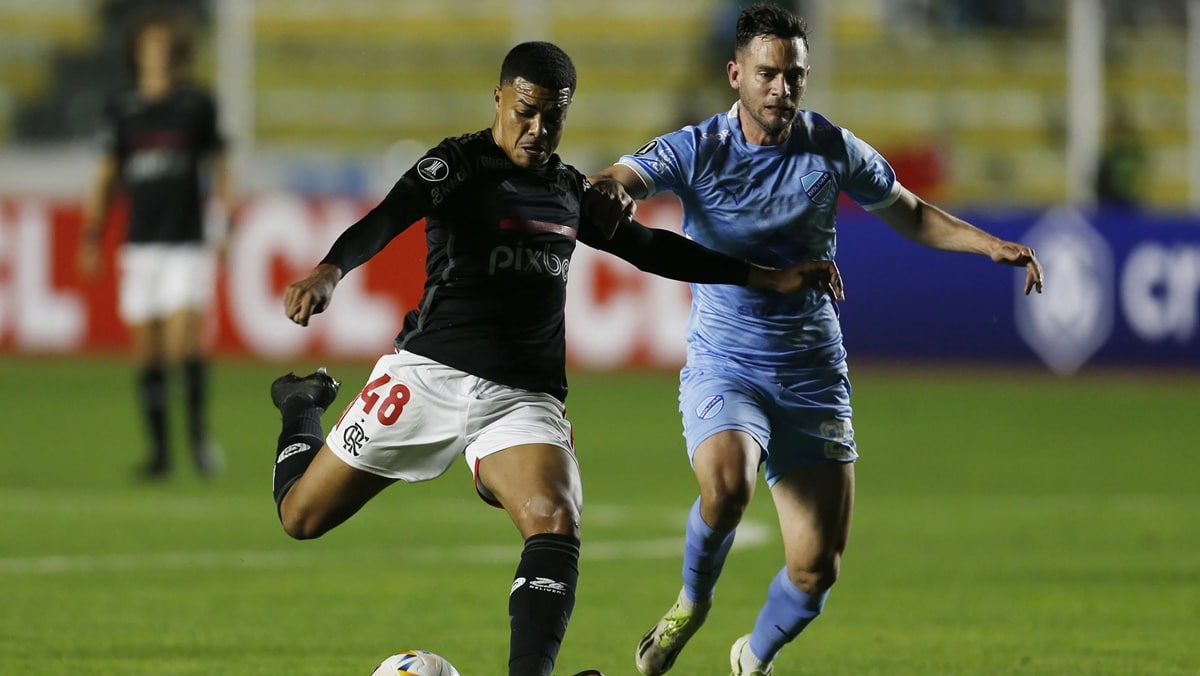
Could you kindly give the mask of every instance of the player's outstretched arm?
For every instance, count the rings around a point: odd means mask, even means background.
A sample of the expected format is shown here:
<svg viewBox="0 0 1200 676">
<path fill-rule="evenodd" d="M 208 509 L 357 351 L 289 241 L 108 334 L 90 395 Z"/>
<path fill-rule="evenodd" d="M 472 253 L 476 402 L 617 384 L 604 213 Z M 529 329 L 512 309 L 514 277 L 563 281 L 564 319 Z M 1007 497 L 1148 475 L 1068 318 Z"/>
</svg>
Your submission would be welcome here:
<svg viewBox="0 0 1200 676">
<path fill-rule="evenodd" d="M 789 293 L 812 289 L 825 290 L 834 300 L 844 300 L 844 292 L 840 273 L 834 261 L 806 261 L 784 269 L 775 269 L 752 265 L 721 253 L 710 250 L 670 231 L 648 228 L 632 220 L 633 212 L 628 206 L 633 200 L 646 198 L 649 190 L 639 175 L 626 165 L 615 164 L 588 178 L 593 188 L 588 192 L 598 192 L 611 205 L 597 218 L 588 218 L 590 225 L 615 242 L 595 244 L 585 239 L 580 240 L 624 258 L 643 270 L 669 278 L 700 283 L 735 284 Z M 604 229 L 609 222 L 615 224 L 616 228 Z"/>
<path fill-rule="evenodd" d="M 767 289 L 784 293 L 794 293 L 809 289 L 823 289 L 840 301 L 843 297 L 841 277 L 833 261 L 806 261 L 784 269 L 761 267 L 708 248 L 672 231 L 646 227 L 635 220 L 619 226 L 609 239 L 596 228 L 581 228 L 578 241 L 622 258 L 643 271 L 667 278 L 694 283 L 739 285 Z"/>
<path fill-rule="evenodd" d="M 328 306 L 336 286 L 342 276 L 342 271 L 338 266 L 328 263 L 322 263 L 313 268 L 307 277 L 289 285 L 285 292 L 284 299 L 285 313 L 293 322 L 306 327 L 311 316 L 321 312 Z"/>
<path fill-rule="evenodd" d="M 840 271 L 833 260 L 802 261 L 785 269 L 776 269 L 752 266 L 748 277 L 747 286 L 769 289 L 783 293 L 795 293 L 810 289 L 821 290 L 828 294 L 833 301 L 845 301 L 844 289 Z"/>
<path fill-rule="evenodd" d="M 939 250 L 980 254 L 990 257 L 994 262 L 1026 268 L 1025 294 L 1035 290 L 1041 293 L 1043 288 L 1044 274 L 1032 248 L 1018 243 L 1002 240 L 970 224 L 927 202 L 902 186 L 898 199 L 891 205 L 873 212 L 882 220 L 909 240 Z"/>
<path fill-rule="evenodd" d="M 1026 267 L 1026 279 L 1024 285 L 1024 291 L 1027 296 L 1035 289 L 1039 294 L 1043 292 L 1044 278 L 1044 272 L 1040 264 L 1037 260 L 1033 248 L 1015 242 L 1001 241 L 991 253 L 991 258 L 995 262 L 1018 267 Z"/>
<path fill-rule="evenodd" d="M 383 201 L 341 234 L 321 261 L 306 278 L 288 286 L 284 299 L 286 315 L 296 323 L 305 326 L 312 315 L 322 312 L 328 305 L 336 285 L 346 273 L 364 263 L 384 248 L 398 235 L 423 216 L 422 203 L 406 179 L 400 179 Z"/>
<path fill-rule="evenodd" d="M 750 284 L 751 264 L 720 252 L 709 249 L 672 231 L 647 227 L 636 221 L 620 224 L 609 238 L 599 227 L 592 226 L 585 218 L 577 239 L 587 245 L 620 257 L 645 272 L 675 280 L 695 283 L 739 285 L 744 286 Z M 755 279 L 766 280 L 765 273 Z"/>
</svg>

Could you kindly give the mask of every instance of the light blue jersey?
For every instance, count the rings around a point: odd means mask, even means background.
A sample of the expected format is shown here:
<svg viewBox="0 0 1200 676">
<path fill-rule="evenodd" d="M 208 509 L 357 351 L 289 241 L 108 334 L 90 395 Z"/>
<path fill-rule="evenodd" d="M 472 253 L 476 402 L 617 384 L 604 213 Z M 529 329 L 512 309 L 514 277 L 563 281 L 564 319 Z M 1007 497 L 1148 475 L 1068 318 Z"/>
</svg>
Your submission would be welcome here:
<svg viewBox="0 0 1200 676">
<path fill-rule="evenodd" d="M 692 284 L 693 303 L 688 328 L 688 361 L 681 375 L 680 405 L 690 457 L 705 439 L 724 430 L 741 430 L 751 435 L 765 451 L 765 476 L 770 486 L 795 468 L 815 462 L 853 462 L 857 457 L 851 420 L 850 391 L 837 307 L 822 290 L 793 295 L 737 286 Z M 761 265 L 780 268 L 806 260 L 832 260 L 836 252 L 836 208 L 842 192 L 870 211 L 895 203 L 901 188 L 891 167 L 873 147 L 813 112 L 799 111 L 786 142 L 775 146 L 755 146 L 744 140 L 736 105 L 728 112 L 654 139 L 637 152 L 618 160 L 641 176 L 651 194 L 668 190 L 678 195 L 684 208 L 683 232 L 706 247 Z"/>
<path fill-rule="evenodd" d="M 635 153 L 618 160 L 639 174 L 651 193 L 667 191 L 677 194 L 684 208 L 683 231 L 690 238 L 707 247 L 761 265 L 779 268 L 805 260 L 833 259 L 836 251 L 835 219 L 839 193 L 843 192 L 870 211 L 893 204 L 901 189 L 887 160 L 868 144 L 813 112 L 799 111 L 787 140 L 778 146 L 750 145 L 741 132 L 736 104 L 728 113 L 718 114 L 698 124 L 656 138 Z M 692 285 L 693 302 L 688 331 L 689 350 L 709 351 L 747 363 L 783 369 L 804 365 L 842 343 L 836 305 L 822 292 L 813 290 L 803 295 L 786 295 L 764 290 L 728 285 Z"/>
</svg>

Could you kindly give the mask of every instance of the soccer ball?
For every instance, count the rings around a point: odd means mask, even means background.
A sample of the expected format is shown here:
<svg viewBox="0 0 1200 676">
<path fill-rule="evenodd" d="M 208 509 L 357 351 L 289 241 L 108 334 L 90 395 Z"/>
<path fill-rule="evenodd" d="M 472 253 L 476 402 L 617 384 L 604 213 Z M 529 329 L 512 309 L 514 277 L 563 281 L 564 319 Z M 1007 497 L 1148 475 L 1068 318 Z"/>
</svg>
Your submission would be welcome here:
<svg viewBox="0 0 1200 676">
<path fill-rule="evenodd" d="M 373 672 L 371 676 L 460 676 L 458 670 L 446 659 L 432 652 L 423 650 L 406 650 L 387 657 Z"/>
</svg>

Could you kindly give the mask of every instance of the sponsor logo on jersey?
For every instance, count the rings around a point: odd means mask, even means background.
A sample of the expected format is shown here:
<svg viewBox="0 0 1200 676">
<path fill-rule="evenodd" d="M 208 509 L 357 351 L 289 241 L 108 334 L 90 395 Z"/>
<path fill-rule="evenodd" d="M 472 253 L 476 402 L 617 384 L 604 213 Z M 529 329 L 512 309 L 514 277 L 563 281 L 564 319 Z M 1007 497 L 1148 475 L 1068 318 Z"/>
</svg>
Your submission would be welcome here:
<svg viewBox="0 0 1200 676">
<path fill-rule="evenodd" d="M 501 245 L 493 248 L 490 256 L 488 273 L 494 277 L 501 270 L 515 271 L 521 273 L 544 274 L 561 277 L 566 282 L 568 275 L 570 259 L 565 256 L 560 256 L 552 252 L 549 243 L 539 250 L 519 244 L 515 247 Z"/>
<path fill-rule="evenodd" d="M 1115 313 L 1115 267 L 1111 248 L 1102 235 L 1096 231 L 1079 211 L 1070 207 L 1058 207 L 1045 214 L 1024 237 L 1023 241 L 1036 248 L 1040 262 L 1053 282 L 1042 295 L 1030 298 L 1024 297 L 1025 268 L 1014 271 L 1016 294 L 1015 319 L 1018 333 L 1036 354 L 1056 373 L 1069 373 L 1075 371 L 1106 343 L 1112 333 Z"/>
<path fill-rule="evenodd" d="M 713 395 L 704 400 L 696 409 L 696 415 L 702 419 L 709 419 L 716 416 L 723 408 L 724 402 L 723 396 L 719 395 Z"/>
<path fill-rule="evenodd" d="M 426 157 L 418 162 L 417 167 L 417 172 L 420 177 L 426 181 L 431 183 L 440 182 L 446 179 L 450 174 L 449 167 L 446 161 L 436 157 Z"/>
<path fill-rule="evenodd" d="M 188 167 L 187 155 L 175 149 L 153 148 L 134 151 L 129 157 L 124 166 L 124 178 L 131 183 L 141 182 L 171 177 L 178 177 L 186 175 Z"/>
<path fill-rule="evenodd" d="M 276 462 L 277 464 L 293 455 L 311 450 L 312 446 L 307 443 L 299 442 L 301 443 L 295 443 L 288 446 L 280 452 Z"/>
<path fill-rule="evenodd" d="M 805 175 L 801 178 L 802 185 L 806 194 L 813 203 L 822 206 L 827 203 L 832 192 L 832 178 L 829 172 L 817 170 L 815 170 Z"/>
<path fill-rule="evenodd" d="M 657 147 L 658 143 L 658 138 L 650 141 L 634 152 L 634 156 L 642 156 L 647 154 L 652 151 Z"/>
<path fill-rule="evenodd" d="M 480 165 L 485 168 L 492 169 L 510 169 L 514 166 L 511 161 L 506 158 L 494 157 L 486 155 L 479 156 Z"/>
<path fill-rule="evenodd" d="M 513 582 L 510 589 L 510 595 L 524 585 L 527 581 L 525 577 L 516 577 Z"/>
<path fill-rule="evenodd" d="M 448 166 L 442 163 L 442 167 L 446 167 L 445 172 L 440 178 L 434 179 L 426 179 L 431 182 L 440 181 L 445 181 L 439 185 L 430 187 L 429 192 L 430 203 L 434 206 L 438 206 L 458 188 L 468 176 L 467 169 L 460 169 L 446 180 L 446 176 L 449 172 Z M 418 173 L 422 172 L 419 167 Z M 436 158 L 426 158 L 429 159 L 438 159 Z"/>
</svg>

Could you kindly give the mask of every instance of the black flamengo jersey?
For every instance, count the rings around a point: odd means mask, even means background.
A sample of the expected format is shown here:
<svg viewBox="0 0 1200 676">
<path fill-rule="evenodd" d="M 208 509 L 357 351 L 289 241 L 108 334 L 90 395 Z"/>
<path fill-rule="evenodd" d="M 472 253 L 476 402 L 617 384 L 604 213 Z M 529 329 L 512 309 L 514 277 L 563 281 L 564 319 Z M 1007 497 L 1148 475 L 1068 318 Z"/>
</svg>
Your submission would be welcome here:
<svg viewBox="0 0 1200 676">
<path fill-rule="evenodd" d="M 749 264 L 704 248 L 668 230 L 647 228 L 633 221 L 616 228 L 610 239 L 580 216 L 583 195 L 589 187 L 584 176 L 554 155 L 542 168 L 525 169 L 514 166 L 494 141 L 490 129 L 443 141 L 423 156 L 395 185 L 383 201 L 340 236 L 322 262 L 335 265 L 344 273 L 365 262 L 421 216 L 426 218 L 427 261 L 425 290 L 417 309 L 407 314 L 396 346 L 474 375 L 511 386 L 566 398 L 564 305 L 570 261 L 577 241 L 619 256 L 643 270 L 674 279 L 703 283 L 746 284 Z"/>
<path fill-rule="evenodd" d="M 396 346 L 495 382 L 550 394 L 561 399 L 566 397 L 564 310 L 569 264 L 580 230 L 580 202 L 587 179 L 553 155 L 543 168 L 525 169 L 513 166 L 488 130 L 445 141 L 427 153 L 400 181 L 403 191 L 426 202 L 427 279 L 419 307 L 406 315 Z"/>
<path fill-rule="evenodd" d="M 117 159 L 120 178 L 128 193 L 130 211 L 126 239 L 134 243 L 159 242 L 190 242 L 203 240 L 203 198 L 200 177 L 202 164 L 210 154 L 223 148 L 223 141 L 217 130 L 215 103 L 209 94 L 194 86 L 181 84 L 160 100 L 149 101 L 137 91 L 123 93 L 113 98 L 105 108 L 105 126 L 102 131 L 105 150 Z"/>
</svg>

